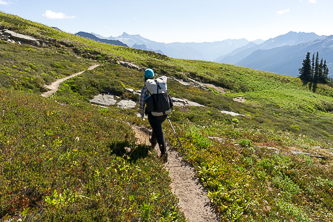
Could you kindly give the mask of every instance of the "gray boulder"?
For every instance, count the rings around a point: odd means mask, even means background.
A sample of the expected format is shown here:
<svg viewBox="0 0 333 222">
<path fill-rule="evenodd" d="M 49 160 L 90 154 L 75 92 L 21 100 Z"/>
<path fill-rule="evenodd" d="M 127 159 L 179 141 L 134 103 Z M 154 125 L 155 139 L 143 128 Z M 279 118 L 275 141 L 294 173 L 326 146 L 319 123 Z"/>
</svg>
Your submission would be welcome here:
<svg viewBox="0 0 333 222">
<path fill-rule="evenodd" d="M 121 100 L 117 105 L 117 107 L 125 109 L 131 109 L 135 108 L 136 104 L 134 101 L 130 100 Z"/>
<path fill-rule="evenodd" d="M 36 46 L 41 46 L 40 42 L 36 39 L 30 36 L 28 36 L 21 34 L 5 29 L 4 31 L 3 29 L 3 35 L 7 36 L 17 41 L 24 42 L 28 44 L 30 44 Z"/>
<path fill-rule="evenodd" d="M 91 103 L 105 106 L 115 105 L 117 101 L 115 100 L 113 95 L 104 95 L 100 94 L 94 97 L 94 98 L 90 100 Z"/>
</svg>

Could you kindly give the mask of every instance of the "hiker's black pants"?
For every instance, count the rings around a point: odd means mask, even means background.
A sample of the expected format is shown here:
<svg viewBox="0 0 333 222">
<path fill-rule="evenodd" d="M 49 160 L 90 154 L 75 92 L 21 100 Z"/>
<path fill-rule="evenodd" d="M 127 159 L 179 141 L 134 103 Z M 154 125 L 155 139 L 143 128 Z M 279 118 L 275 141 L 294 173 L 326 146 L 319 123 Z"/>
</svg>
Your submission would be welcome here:
<svg viewBox="0 0 333 222">
<path fill-rule="evenodd" d="M 150 124 L 152 128 L 152 142 L 156 142 L 156 139 L 159 145 L 159 149 L 160 149 L 162 156 L 166 151 L 165 139 L 162 128 L 162 124 L 165 120 L 167 117 L 167 115 L 161 116 L 154 116 L 149 113 L 148 115 L 148 119 Z"/>
</svg>

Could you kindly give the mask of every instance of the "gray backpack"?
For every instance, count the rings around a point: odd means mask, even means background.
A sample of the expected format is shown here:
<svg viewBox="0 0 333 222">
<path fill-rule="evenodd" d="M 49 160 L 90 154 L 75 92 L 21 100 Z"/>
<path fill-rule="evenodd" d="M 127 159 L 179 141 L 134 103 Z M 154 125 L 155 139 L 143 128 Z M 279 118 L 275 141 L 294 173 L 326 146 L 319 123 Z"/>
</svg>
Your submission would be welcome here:
<svg viewBox="0 0 333 222">
<path fill-rule="evenodd" d="M 148 79 L 145 84 L 150 95 L 147 99 L 146 97 L 147 110 L 148 114 L 149 112 L 154 116 L 160 116 L 165 115 L 171 113 L 171 109 L 173 105 L 172 101 L 167 91 L 167 76 L 163 76 L 156 79 Z"/>
</svg>

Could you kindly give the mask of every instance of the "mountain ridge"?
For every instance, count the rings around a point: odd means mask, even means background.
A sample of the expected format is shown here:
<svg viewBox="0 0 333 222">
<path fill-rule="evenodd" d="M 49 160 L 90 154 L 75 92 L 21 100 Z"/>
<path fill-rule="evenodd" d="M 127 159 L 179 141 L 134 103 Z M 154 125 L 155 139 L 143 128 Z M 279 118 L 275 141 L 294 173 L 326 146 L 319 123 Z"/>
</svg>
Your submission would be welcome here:
<svg viewBox="0 0 333 222">
<path fill-rule="evenodd" d="M 292 51 L 287 50 L 298 50 L 297 47 L 290 48 L 292 46 L 296 46 L 305 43 L 311 42 L 317 39 L 323 38 L 326 36 L 321 36 L 314 33 L 298 32 L 291 31 L 287 33 L 264 41 L 262 40 L 249 41 L 244 38 L 240 39 L 228 39 L 221 41 L 195 43 L 193 42 L 187 42 L 183 43 L 179 42 L 169 43 L 156 42 L 145 38 L 139 34 L 133 35 L 123 32 L 121 36 L 113 37 L 111 36 L 105 39 L 123 42 L 127 45 L 133 48 L 156 52 L 174 58 L 209 61 L 231 64 L 272 72 L 279 74 L 284 74 L 292 76 L 297 76 L 297 67 L 301 65 L 302 59 L 302 55 L 297 55 L 297 59 L 293 58 L 290 61 L 282 58 L 282 54 L 277 54 L 278 50 L 282 53 L 282 50 L 276 48 L 285 47 L 283 51 L 285 54 L 290 56 L 296 52 Z M 280 61 L 279 65 L 276 63 L 269 65 L 272 61 L 264 62 L 268 56 L 273 61 Z M 253 56 L 258 56 L 263 59 L 256 59 L 250 57 Z M 333 66 L 329 64 L 329 68 L 333 68 Z M 269 55 L 264 56 L 265 52 Z M 272 57 L 273 54 L 277 57 Z"/>
<path fill-rule="evenodd" d="M 226 53 L 230 52 L 239 47 L 246 45 L 249 41 L 244 38 L 240 39 L 228 39 L 220 41 L 208 42 L 194 43 L 196 42 L 190 42 L 180 43 L 182 42 L 166 43 L 153 41 L 143 37 L 140 34 L 132 35 L 125 32 L 121 35 L 116 37 L 111 36 L 106 39 L 117 40 L 122 42 L 131 47 L 136 44 L 137 45 L 144 45 L 148 48 L 154 51 L 160 50 L 166 55 L 170 57 L 184 59 L 202 60 L 209 61 L 213 61 L 216 57 L 221 55 L 221 51 Z M 260 42 L 263 40 L 254 40 Z"/>
<path fill-rule="evenodd" d="M 223 63 L 227 61 L 228 61 L 229 64 L 233 64 L 235 65 L 240 61 L 248 56 L 255 51 L 260 49 L 265 50 L 284 46 L 291 45 L 295 45 L 306 42 L 312 41 L 316 39 L 321 38 L 321 36 L 317 35 L 314 33 L 306 33 L 302 32 L 298 33 L 292 31 L 282 35 L 267 40 L 261 44 L 252 47 L 246 48 L 244 50 L 236 52 L 231 52 L 230 57 L 229 56 L 229 55 L 224 56 L 223 59 L 219 60 L 220 61 L 214 60 L 217 62 Z"/>
<path fill-rule="evenodd" d="M 94 34 L 83 32 L 81 31 L 75 34 L 76 35 L 87 38 L 91 39 L 95 41 L 109 44 L 114 45 L 128 47 L 127 45 L 118 40 L 113 40 L 105 39 L 98 37 Z"/>
<path fill-rule="evenodd" d="M 265 50 L 257 50 L 252 53 L 240 61 L 235 64 L 238 65 L 270 72 L 292 76 L 299 76 L 299 68 L 301 67 L 303 59 L 305 58 L 307 52 L 311 52 L 311 57 L 313 53 L 319 52 L 320 59 L 322 58 L 327 60 L 328 69 L 333 70 L 333 61 L 331 60 L 333 57 L 333 49 L 332 51 L 333 43 L 333 35 L 331 36 L 323 37 L 312 41 L 303 43 L 296 45 L 279 47 Z"/>
</svg>

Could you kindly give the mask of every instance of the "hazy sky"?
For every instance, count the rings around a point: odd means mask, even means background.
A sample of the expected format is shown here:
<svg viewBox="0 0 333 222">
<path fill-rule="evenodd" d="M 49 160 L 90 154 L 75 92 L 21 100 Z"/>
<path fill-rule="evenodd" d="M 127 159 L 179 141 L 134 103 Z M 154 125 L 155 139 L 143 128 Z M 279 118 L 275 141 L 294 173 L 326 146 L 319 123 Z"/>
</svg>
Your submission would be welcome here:
<svg viewBox="0 0 333 222">
<path fill-rule="evenodd" d="M 24 18 L 50 26 L 57 27 L 66 32 L 75 33 L 79 31 L 92 32 L 106 37 L 113 36 L 118 36 L 125 32 L 129 34 L 137 34 L 154 41 L 169 43 L 174 42 L 207 42 L 245 38 L 249 40 L 261 39 L 266 40 L 291 31 L 302 32 L 314 32 L 319 35 L 333 35 L 333 30 L 331 26 L 333 22 L 333 0 L 200 0 L 82 0 L 0 0 L 0 10 L 6 13 L 17 15 Z"/>
</svg>

